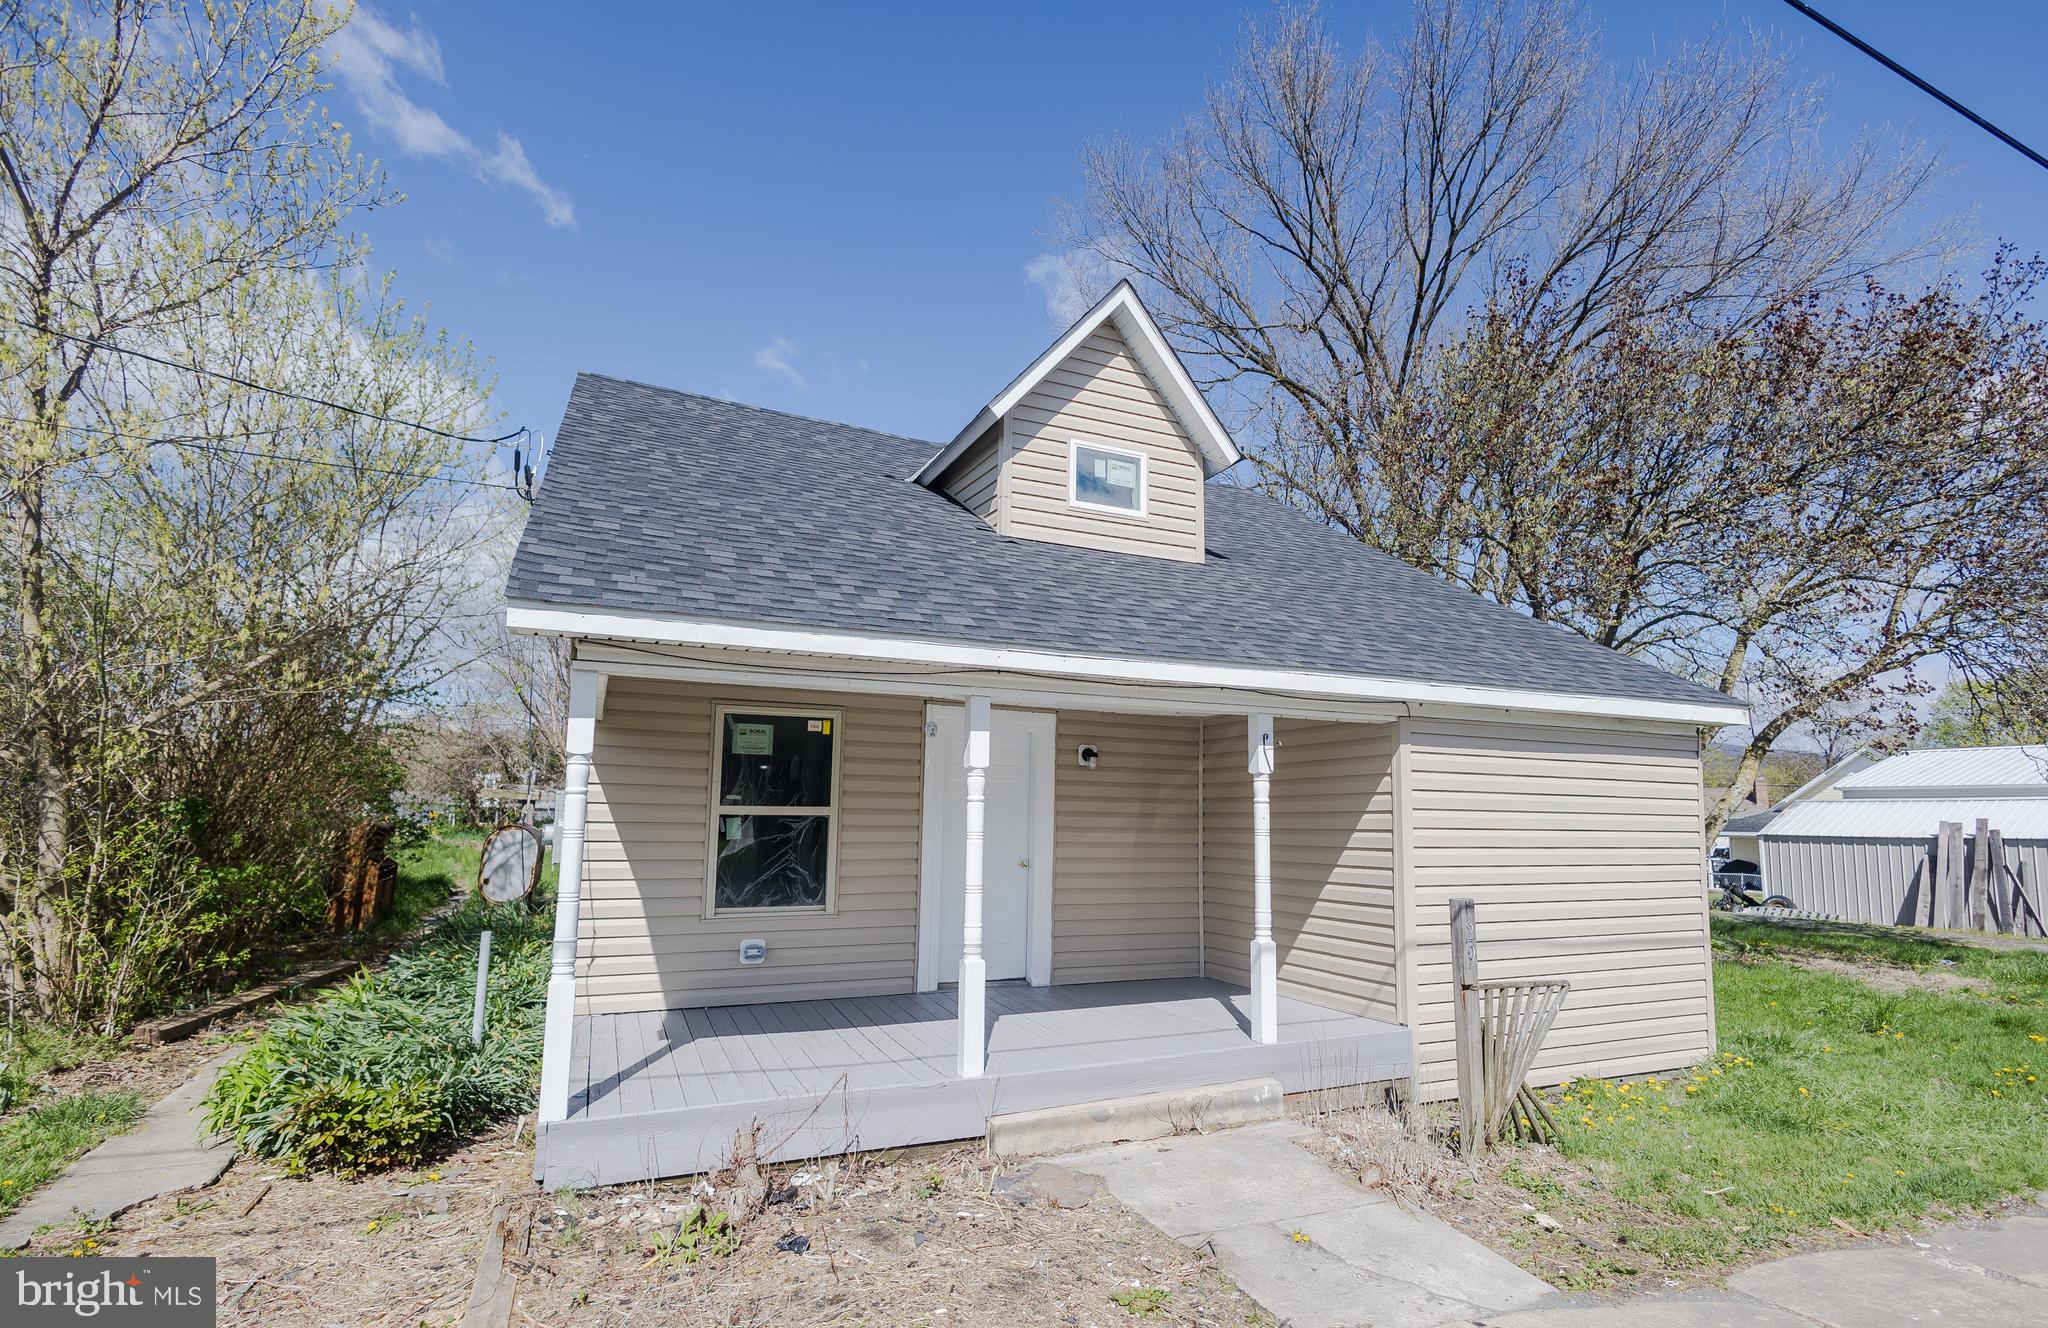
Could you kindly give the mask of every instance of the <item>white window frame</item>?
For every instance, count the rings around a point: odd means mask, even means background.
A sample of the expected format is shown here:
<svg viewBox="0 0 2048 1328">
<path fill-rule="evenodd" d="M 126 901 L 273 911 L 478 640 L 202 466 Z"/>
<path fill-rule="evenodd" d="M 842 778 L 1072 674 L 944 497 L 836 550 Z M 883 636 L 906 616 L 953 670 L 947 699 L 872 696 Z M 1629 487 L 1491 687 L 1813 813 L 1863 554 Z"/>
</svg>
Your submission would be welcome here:
<svg viewBox="0 0 2048 1328">
<path fill-rule="evenodd" d="M 1148 455 L 1141 451 L 1089 438 L 1076 436 L 1070 439 L 1067 454 L 1068 503 L 1071 507 L 1131 519 L 1143 519 L 1147 516 L 1148 500 Z M 1138 465 L 1137 505 L 1134 510 L 1083 499 L 1078 494 L 1078 476 L 1079 450 L 1084 447 L 1133 461 Z"/>
<path fill-rule="evenodd" d="M 845 725 L 843 709 L 832 707 L 807 707 L 778 702 L 754 703 L 736 701 L 715 703 L 712 709 L 709 771 L 707 796 L 711 816 L 706 835 L 706 872 L 702 908 L 704 918 L 763 918 L 837 915 L 838 838 Z M 720 835 L 719 819 L 726 815 L 823 816 L 827 819 L 825 900 L 822 904 L 720 908 L 716 900 Z M 833 727 L 829 803 L 826 807 L 729 805 L 720 802 L 724 751 L 723 731 L 726 718 L 735 713 L 831 722 Z"/>
</svg>

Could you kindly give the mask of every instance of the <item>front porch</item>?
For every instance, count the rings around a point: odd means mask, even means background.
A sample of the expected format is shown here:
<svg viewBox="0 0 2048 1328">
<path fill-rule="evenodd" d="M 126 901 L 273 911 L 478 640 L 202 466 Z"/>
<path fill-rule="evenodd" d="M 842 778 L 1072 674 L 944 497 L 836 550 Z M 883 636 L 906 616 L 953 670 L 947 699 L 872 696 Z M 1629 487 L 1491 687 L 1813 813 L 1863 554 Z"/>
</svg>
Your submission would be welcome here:
<svg viewBox="0 0 2048 1328">
<path fill-rule="evenodd" d="M 1256 1040 L 1250 999 L 1242 987 L 1214 979 L 1181 978 L 1043 986 L 993 982 L 985 988 L 986 1071 L 978 1077 L 959 1077 L 958 1001 L 951 991 L 578 1016 L 576 1021 L 567 1119 L 542 1125 L 537 1157 L 538 1176 L 547 1187 L 599 1185 L 698 1172 L 724 1161 L 736 1131 L 759 1119 L 764 1158 L 783 1160 L 976 1137 L 994 1115 L 1258 1077 L 1275 1077 L 1288 1093 L 1408 1077 L 1411 1051 L 1406 1028 L 1284 996 L 1277 999 L 1277 1038 Z"/>
</svg>

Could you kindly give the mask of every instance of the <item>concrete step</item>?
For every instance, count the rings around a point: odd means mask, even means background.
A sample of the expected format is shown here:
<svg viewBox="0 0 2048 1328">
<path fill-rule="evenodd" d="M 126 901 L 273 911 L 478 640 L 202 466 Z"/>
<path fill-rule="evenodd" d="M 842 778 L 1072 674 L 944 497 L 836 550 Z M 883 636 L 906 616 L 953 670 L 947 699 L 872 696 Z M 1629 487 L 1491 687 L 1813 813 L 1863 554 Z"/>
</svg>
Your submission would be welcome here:
<svg viewBox="0 0 2048 1328">
<path fill-rule="evenodd" d="M 1278 1079 L 1256 1078 L 1215 1085 L 1153 1093 L 993 1116 L 988 1121 L 987 1142 L 990 1153 L 1000 1157 L 1039 1155 L 1114 1143 L 1143 1140 L 1279 1119 L 1285 1112 L 1285 1094 Z"/>
</svg>

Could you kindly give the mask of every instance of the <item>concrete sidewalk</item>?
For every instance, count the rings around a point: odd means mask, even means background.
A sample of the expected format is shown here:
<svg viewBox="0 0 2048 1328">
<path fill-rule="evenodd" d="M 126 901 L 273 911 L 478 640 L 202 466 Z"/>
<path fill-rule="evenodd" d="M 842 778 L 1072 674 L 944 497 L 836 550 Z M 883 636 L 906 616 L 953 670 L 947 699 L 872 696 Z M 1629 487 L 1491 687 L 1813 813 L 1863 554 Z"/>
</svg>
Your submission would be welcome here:
<svg viewBox="0 0 2048 1328">
<path fill-rule="evenodd" d="M 1945 1227 L 1901 1244 L 1862 1247 L 1798 1256 L 1752 1267 L 1731 1278 L 1727 1290 L 1598 1302 L 1576 1299 L 1525 1312 L 1471 1320 L 1488 1328 L 1785 1328 L 1906 1328 L 1910 1325 L 1943 1325 L 1947 1328 L 1997 1328 L 2048 1321 L 2048 1215 L 2036 1210 L 2004 1221 Z"/>
<path fill-rule="evenodd" d="M 200 1104 L 221 1069 L 241 1051 L 239 1047 L 213 1061 L 176 1090 L 150 1107 L 136 1127 L 97 1146 L 0 1222 L 0 1249 L 20 1249 L 40 1226 L 68 1224 L 75 1213 L 104 1220 L 160 1195 L 213 1184 L 235 1156 L 232 1143 L 204 1139 L 204 1114 Z"/>
<path fill-rule="evenodd" d="M 1643 1295 L 1618 1300 L 1562 1294 L 1444 1223 L 1410 1211 L 1335 1174 L 1298 1144 L 1308 1127 L 1280 1121 L 1205 1134 L 1118 1145 L 1059 1157 L 1062 1166 L 1099 1176 L 1116 1198 L 1183 1243 L 1211 1251 L 1227 1274 L 1286 1328 L 1906 1328 L 1999 1328 L 2048 1321 L 2048 1193 L 2035 1206 L 2002 1221 L 1945 1226 L 1904 1242 L 1822 1252 L 1761 1264 L 1733 1275 L 1725 1290 Z"/>
<path fill-rule="evenodd" d="M 1213 1133 L 1118 1145 L 1058 1158 L 1060 1165 L 1101 1176 L 1114 1197 L 1184 1244 L 1210 1250 L 1229 1277 L 1288 1328 L 1419 1328 L 1527 1307 L 1551 1294 L 1546 1284 L 1441 1222 L 1401 1207 L 1338 1176 L 1296 1143 L 1309 1129 L 1294 1122 L 1279 1121 Z"/>
</svg>

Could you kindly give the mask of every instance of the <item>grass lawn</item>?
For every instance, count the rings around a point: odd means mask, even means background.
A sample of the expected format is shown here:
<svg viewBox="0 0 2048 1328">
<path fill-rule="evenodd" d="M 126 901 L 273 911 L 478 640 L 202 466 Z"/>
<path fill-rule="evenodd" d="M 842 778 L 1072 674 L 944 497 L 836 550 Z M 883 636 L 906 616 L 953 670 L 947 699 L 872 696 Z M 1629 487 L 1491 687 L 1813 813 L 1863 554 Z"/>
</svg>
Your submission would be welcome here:
<svg viewBox="0 0 2048 1328">
<path fill-rule="evenodd" d="M 1617 1238 L 1671 1266 L 1708 1266 L 1742 1260 L 1817 1231 L 1875 1231 L 1948 1210 L 1970 1210 L 2016 1193 L 2048 1188 L 2048 953 L 2002 951 L 1869 929 L 1793 927 L 1717 917 L 1714 921 L 1719 1058 L 1695 1071 L 1627 1083 L 1580 1081 L 1549 1094 L 1565 1134 L 1561 1151 L 1590 1168 L 1602 1187 L 1657 1219 Z M 1805 954 L 1865 965 L 1874 976 L 1930 969 L 1975 981 L 1970 989 L 1928 990 L 1798 966 Z"/>
<path fill-rule="evenodd" d="M 113 1135 L 132 1127 L 146 1109 L 140 1094 L 86 1092 L 18 1113 L 0 1121 L 0 1215 L 10 1212 L 34 1190 L 64 1169 L 70 1161 Z"/>
</svg>

